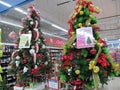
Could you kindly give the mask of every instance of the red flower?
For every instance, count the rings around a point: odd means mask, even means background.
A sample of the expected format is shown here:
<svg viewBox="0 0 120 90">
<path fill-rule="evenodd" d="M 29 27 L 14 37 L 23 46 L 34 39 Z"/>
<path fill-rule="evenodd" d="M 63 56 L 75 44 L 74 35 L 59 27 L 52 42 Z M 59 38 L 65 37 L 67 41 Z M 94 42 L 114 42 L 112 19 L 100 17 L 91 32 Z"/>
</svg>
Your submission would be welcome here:
<svg viewBox="0 0 120 90">
<path fill-rule="evenodd" d="M 58 71 L 61 67 L 59 64 L 57 67 Z"/>
<path fill-rule="evenodd" d="M 70 62 L 71 61 L 65 61 L 63 64 L 63 68 L 66 69 L 66 67 L 71 65 Z"/>
<path fill-rule="evenodd" d="M 98 58 L 97 62 L 99 63 L 104 67 L 110 66 L 109 65 L 109 64 L 107 60 L 106 59 L 106 55 L 102 53 L 100 57 Z"/>
<path fill-rule="evenodd" d="M 40 69 L 39 67 L 32 69 L 32 74 L 34 74 L 34 75 L 39 73 Z"/>
<path fill-rule="evenodd" d="M 89 6 L 89 4 L 93 4 L 90 0 L 88 3 Z"/>
<path fill-rule="evenodd" d="M 40 58 L 42 55 L 43 54 L 36 54 L 36 58 Z"/>
<path fill-rule="evenodd" d="M 77 0 L 76 5 L 79 4 L 80 4 L 80 0 Z"/>
<path fill-rule="evenodd" d="M 67 54 L 66 56 L 65 54 L 62 59 L 65 60 L 69 59 L 68 58 Z"/>
<path fill-rule="evenodd" d="M 97 26 L 93 26 L 93 30 L 98 31 L 100 31 L 100 28 Z"/>
<path fill-rule="evenodd" d="M 73 60 L 73 55 L 70 55 L 69 58 L 70 61 Z"/>
<path fill-rule="evenodd" d="M 99 43 L 103 44 L 105 47 L 107 45 L 105 40 L 99 39 Z"/>
<path fill-rule="evenodd" d="M 82 2 L 83 7 L 87 5 L 87 2 L 84 0 Z"/>
<path fill-rule="evenodd" d="M 70 61 L 65 61 L 63 64 L 63 66 L 70 66 Z"/>
</svg>

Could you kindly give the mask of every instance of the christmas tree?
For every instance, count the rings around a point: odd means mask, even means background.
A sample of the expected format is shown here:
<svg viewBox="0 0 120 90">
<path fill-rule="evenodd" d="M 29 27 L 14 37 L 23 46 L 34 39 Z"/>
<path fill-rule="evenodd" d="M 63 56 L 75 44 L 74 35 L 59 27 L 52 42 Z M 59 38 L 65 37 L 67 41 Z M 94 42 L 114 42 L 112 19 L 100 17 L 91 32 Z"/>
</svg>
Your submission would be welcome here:
<svg viewBox="0 0 120 90">
<path fill-rule="evenodd" d="M 41 82 L 46 80 L 47 74 L 49 74 L 50 71 L 51 73 L 51 69 L 52 65 L 50 60 L 48 60 L 47 54 L 45 48 L 43 48 L 45 45 L 44 40 L 40 27 L 40 19 L 39 12 L 32 6 L 31 5 L 28 9 L 28 16 L 22 19 L 23 27 L 23 29 L 19 32 L 19 36 L 16 43 L 17 45 L 14 52 L 12 54 L 12 60 L 10 64 L 11 65 L 11 69 L 10 72 L 14 73 L 16 75 L 16 79 L 18 84 L 17 85 L 23 86 L 21 85 L 29 86 L 30 82 L 35 82 L 34 76 L 35 77 L 39 76 L 40 77 L 36 80 Z"/>
<path fill-rule="evenodd" d="M 70 28 L 68 32 L 69 36 L 69 40 L 63 45 L 63 53 L 60 70 L 59 69 L 60 76 L 60 80 L 73 86 L 74 86 L 74 89 L 69 89 L 72 90 L 81 90 L 86 88 L 88 90 L 98 89 L 99 83 L 103 84 L 101 85 L 107 84 L 108 80 L 108 77 L 114 76 L 118 75 L 118 64 L 114 63 L 112 58 L 109 52 L 109 50 L 107 46 L 106 41 L 102 39 L 98 31 L 101 29 L 97 26 L 97 19 L 95 16 L 96 13 L 97 15 L 100 11 L 100 10 L 97 6 L 93 5 L 92 1 L 90 0 L 77 0 L 75 9 L 69 21 L 68 22 L 70 26 Z"/>
</svg>

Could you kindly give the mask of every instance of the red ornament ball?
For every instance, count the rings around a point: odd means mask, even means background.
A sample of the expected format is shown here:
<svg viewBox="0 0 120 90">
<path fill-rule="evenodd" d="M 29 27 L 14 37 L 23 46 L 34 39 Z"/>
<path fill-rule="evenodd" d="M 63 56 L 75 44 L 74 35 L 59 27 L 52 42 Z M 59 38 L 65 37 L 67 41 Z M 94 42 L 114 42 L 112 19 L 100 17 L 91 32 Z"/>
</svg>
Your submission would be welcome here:
<svg viewBox="0 0 120 90">
<path fill-rule="evenodd" d="M 97 52 L 98 51 L 94 48 L 90 50 L 90 54 L 95 55 Z"/>
<path fill-rule="evenodd" d="M 27 59 L 26 58 L 23 60 L 24 64 L 28 63 L 27 62 Z"/>
</svg>

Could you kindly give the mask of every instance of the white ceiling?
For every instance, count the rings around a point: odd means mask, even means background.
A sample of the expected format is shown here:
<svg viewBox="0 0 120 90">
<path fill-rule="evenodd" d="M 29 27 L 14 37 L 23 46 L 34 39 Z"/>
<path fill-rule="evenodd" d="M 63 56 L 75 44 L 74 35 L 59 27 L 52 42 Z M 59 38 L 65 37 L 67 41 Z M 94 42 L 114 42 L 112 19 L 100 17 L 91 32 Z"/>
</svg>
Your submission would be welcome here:
<svg viewBox="0 0 120 90">
<path fill-rule="evenodd" d="M 69 28 L 69 26 L 67 22 L 70 18 L 70 14 L 73 12 L 75 5 L 76 0 L 34 0 L 34 1 L 28 4 L 21 7 L 22 9 L 27 10 L 28 6 L 32 5 L 36 6 L 34 7 L 40 11 L 40 16 L 45 19 L 60 26 L 61 27 L 65 28 L 67 31 Z M 119 24 L 120 19 L 119 14 L 120 16 L 120 1 L 118 0 L 92 0 L 94 4 L 100 7 L 102 11 L 100 14 L 96 15 L 96 16 L 98 19 L 99 25 L 103 31 L 100 32 L 103 37 L 103 38 L 107 38 L 108 40 L 115 39 L 119 39 L 120 37 L 120 29 L 119 31 L 120 22 Z M 62 31 L 52 27 L 51 25 L 44 22 L 41 22 L 41 30 L 45 32 L 60 36 L 66 38 L 68 37 L 67 33 L 66 33 Z M 10 10 L 10 11 L 0 16 L 3 17 L 8 18 L 15 21 L 16 22 L 20 24 L 21 24 L 21 18 L 25 17 L 25 15 L 23 15 L 13 10 Z M 69 2 L 64 4 L 58 6 L 57 4 L 63 3 L 65 2 Z"/>
</svg>

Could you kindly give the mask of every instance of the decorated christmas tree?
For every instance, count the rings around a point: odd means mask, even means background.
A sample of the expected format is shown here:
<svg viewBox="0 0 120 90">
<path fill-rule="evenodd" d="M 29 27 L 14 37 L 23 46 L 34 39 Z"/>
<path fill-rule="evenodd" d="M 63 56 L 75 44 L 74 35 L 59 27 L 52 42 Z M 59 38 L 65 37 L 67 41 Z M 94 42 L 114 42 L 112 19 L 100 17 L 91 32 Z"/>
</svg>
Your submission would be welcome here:
<svg viewBox="0 0 120 90">
<path fill-rule="evenodd" d="M 17 85 L 21 86 L 23 85 L 28 87 L 31 82 L 35 82 L 35 77 L 39 76 L 39 78 L 37 78 L 37 81 L 41 81 L 39 82 L 45 81 L 46 77 L 51 71 L 51 69 L 52 65 L 50 60 L 48 60 L 47 52 L 45 48 L 42 47 L 45 47 L 44 39 L 42 33 L 40 29 L 40 19 L 39 12 L 32 6 L 31 5 L 28 9 L 28 16 L 22 19 L 23 27 L 23 29 L 19 32 L 19 36 L 16 43 L 17 45 L 14 52 L 13 52 L 11 57 L 12 59 L 11 64 L 10 62 L 11 68 L 10 72 L 14 73 L 16 75 Z"/>
<path fill-rule="evenodd" d="M 107 78 L 118 75 L 118 70 L 117 72 L 118 66 L 118 64 L 114 63 L 113 59 L 110 54 L 106 41 L 102 39 L 98 31 L 100 31 L 100 29 L 97 25 L 97 20 L 95 16 L 96 13 L 97 15 L 100 11 L 100 10 L 97 6 L 93 5 L 92 1 L 90 0 L 77 0 L 75 9 L 69 21 L 68 22 L 70 26 L 70 28 L 68 32 L 69 36 L 69 40 L 63 45 L 63 53 L 60 70 L 59 71 L 60 75 L 60 79 L 61 81 L 71 85 L 74 87 L 68 90 L 83 90 L 81 89 L 89 90 L 98 89 L 99 83 L 103 84 L 101 85 L 107 84 L 107 83 L 109 79 Z"/>
</svg>

